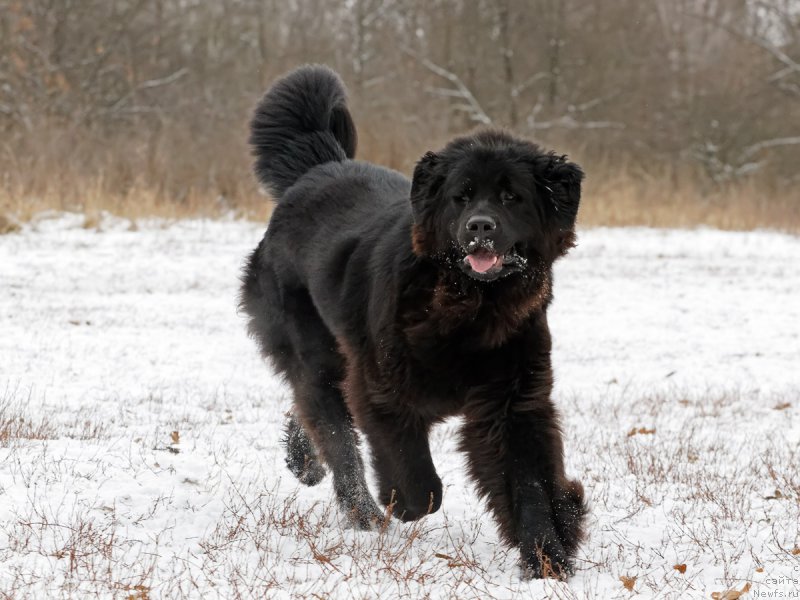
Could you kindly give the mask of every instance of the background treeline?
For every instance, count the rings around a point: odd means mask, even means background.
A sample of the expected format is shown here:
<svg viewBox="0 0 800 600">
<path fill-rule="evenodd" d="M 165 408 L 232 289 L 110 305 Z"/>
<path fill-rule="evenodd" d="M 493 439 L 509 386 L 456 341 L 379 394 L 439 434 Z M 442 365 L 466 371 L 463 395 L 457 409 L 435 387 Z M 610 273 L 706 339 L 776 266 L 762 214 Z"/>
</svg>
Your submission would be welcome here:
<svg viewBox="0 0 800 600">
<path fill-rule="evenodd" d="M 250 176 L 246 126 L 253 104 L 273 78 L 304 62 L 323 62 L 337 69 L 347 82 L 360 136 L 359 156 L 409 173 L 416 159 L 451 136 L 482 124 L 503 125 L 568 153 L 588 170 L 583 222 L 681 225 L 703 222 L 726 227 L 776 226 L 797 229 L 800 221 L 800 6 L 793 0 L 311 0 L 0 0 L 0 207 L 20 219 L 43 207 L 114 210 L 128 215 L 214 213 L 233 209 L 262 216 L 267 207 Z"/>
</svg>

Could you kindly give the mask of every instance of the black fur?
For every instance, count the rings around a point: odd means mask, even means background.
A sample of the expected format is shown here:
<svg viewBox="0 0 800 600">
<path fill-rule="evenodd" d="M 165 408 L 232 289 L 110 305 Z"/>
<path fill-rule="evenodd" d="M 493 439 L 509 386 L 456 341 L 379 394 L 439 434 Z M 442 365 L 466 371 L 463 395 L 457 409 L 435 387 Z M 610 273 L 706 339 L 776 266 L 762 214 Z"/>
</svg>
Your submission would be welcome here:
<svg viewBox="0 0 800 600">
<path fill-rule="evenodd" d="M 296 70 L 291 76 L 277 82 L 273 85 L 257 107 L 251 123 L 250 143 L 256 150 L 255 172 L 259 180 L 279 197 L 312 167 L 331 161 L 340 161 L 354 158 L 357 141 L 356 130 L 345 104 L 345 95 L 342 85 L 334 72 L 324 67 Z"/>
<path fill-rule="evenodd" d="M 279 199 L 266 235 L 249 259 L 243 280 L 242 306 L 250 317 L 249 331 L 294 389 L 294 412 L 287 434 L 288 466 L 304 483 L 315 484 L 324 472 L 320 460 L 332 471 L 337 500 L 360 528 L 379 524 L 383 516 L 367 488 L 354 425 L 367 437 L 379 486 L 379 500 L 403 520 L 416 519 L 440 508 L 443 488 L 431 457 L 427 436 L 432 425 L 456 413 L 466 417 L 459 445 L 467 456 L 469 472 L 497 521 L 505 541 L 519 547 L 528 574 L 566 576 L 581 538 L 585 509 L 581 485 L 565 477 L 561 433 L 551 395 L 550 337 L 546 313 L 551 297 L 552 263 L 571 248 L 583 174 L 577 164 L 500 131 L 487 131 L 454 140 L 439 152 L 424 154 L 411 181 L 397 172 L 353 160 L 356 135 L 338 76 L 324 66 L 300 68 L 274 84 L 258 106 L 252 126 L 257 176 Z"/>
<path fill-rule="evenodd" d="M 289 415 L 285 427 L 285 436 L 283 440 L 286 450 L 286 457 L 285 461 L 289 469 L 301 483 L 310 486 L 316 485 L 324 478 L 326 471 L 324 467 L 320 462 L 315 449 L 302 426 L 294 415 Z"/>
</svg>

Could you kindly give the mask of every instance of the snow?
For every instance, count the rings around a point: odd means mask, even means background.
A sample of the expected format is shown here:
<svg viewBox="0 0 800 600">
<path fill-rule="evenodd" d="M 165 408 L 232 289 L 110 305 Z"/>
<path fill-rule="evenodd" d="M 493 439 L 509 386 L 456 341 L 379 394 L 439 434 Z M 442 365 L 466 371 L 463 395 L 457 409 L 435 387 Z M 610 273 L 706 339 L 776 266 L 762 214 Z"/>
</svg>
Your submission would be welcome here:
<svg viewBox="0 0 800 600">
<path fill-rule="evenodd" d="M 346 530 L 333 502 L 330 477 L 313 489 L 300 486 L 284 466 L 279 440 L 290 395 L 263 363 L 236 309 L 238 278 L 245 255 L 259 242 L 264 225 L 235 221 L 128 221 L 105 218 L 98 229 L 83 229 L 80 215 L 45 215 L 19 232 L 0 237 L 0 595 L 5 597 L 144 598 L 212 597 L 471 598 L 629 598 L 620 577 L 635 577 L 633 592 L 641 597 L 698 598 L 751 584 L 750 595 L 800 593 L 800 500 L 800 300 L 800 238 L 772 232 L 733 233 L 710 230 L 593 229 L 580 232 L 578 248 L 557 265 L 550 321 L 554 339 L 555 399 L 562 412 L 568 472 L 583 481 L 591 502 L 589 537 L 579 553 L 577 574 L 567 583 L 520 580 L 514 552 L 504 548 L 465 474 L 453 440 L 458 420 L 446 423 L 433 432 L 432 450 L 446 489 L 442 511 L 415 524 L 392 522 L 384 533 Z"/>
</svg>

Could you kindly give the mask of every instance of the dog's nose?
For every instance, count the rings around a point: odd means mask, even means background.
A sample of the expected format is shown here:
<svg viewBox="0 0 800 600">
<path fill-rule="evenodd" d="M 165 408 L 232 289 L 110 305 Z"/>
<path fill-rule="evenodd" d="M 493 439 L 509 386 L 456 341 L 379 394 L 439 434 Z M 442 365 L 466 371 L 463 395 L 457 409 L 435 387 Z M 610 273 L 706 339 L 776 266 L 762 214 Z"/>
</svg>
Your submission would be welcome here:
<svg viewBox="0 0 800 600">
<path fill-rule="evenodd" d="M 474 215 L 469 218 L 466 224 L 467 231 L 481 238 L 482 238 L 497 228 L 497 222 L 490 216 L 477 214 L 479 215 Z"/>
</svg>

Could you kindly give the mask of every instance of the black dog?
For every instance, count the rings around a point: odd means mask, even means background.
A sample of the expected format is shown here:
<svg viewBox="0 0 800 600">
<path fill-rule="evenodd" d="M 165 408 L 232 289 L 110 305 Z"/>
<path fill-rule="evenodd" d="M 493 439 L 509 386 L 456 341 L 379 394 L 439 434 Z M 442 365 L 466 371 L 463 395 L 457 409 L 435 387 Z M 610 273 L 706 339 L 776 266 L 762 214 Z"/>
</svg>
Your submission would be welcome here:
<svg viewBox="0 0 800 600">
<path fill-rule="evenodd" d="M 497 520 L 502 538 L 519 547 L 530 576 L 566 576 L 581 536 L 585 509 L 581 484 L 565 478 L 559 420 L 551 399 L 550 339 L 546 311 L 551 299 L 552 263 L 572 246 L 583 173 L 577 165 L 500 131 L 487 131 L 452 141 L 438 153 L 429 152 L 417 163 L 412 181 L 394 171 L 354 160 L 356 135 L 338 75 L 323 66 L 300 67 L 273 85 L 258 106 L 250 127 L 258 177 L 278 201 L 265 237 L 250 257 L 243 280 L 242 307 L 250 317 L 249 331 L 294 389 L 294 411 L 287 430 L 287 465 L 304 484 L 315 485 L 330 467 L 337 499 L 358 527 L 370 528 L 384 518 L 368 490 L 353 421 L 370 443 L 381 502 L 403 521 L 417 519 L 440 508 L 443 487 L 432 462 L 427 438 L 432 425 L 452 415 L 465 415 L 459 446 L 467 455 L 470 474 Z"/>
</svg>

